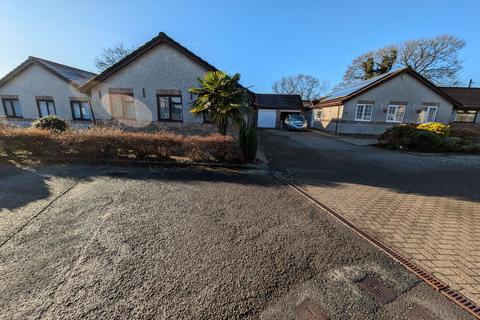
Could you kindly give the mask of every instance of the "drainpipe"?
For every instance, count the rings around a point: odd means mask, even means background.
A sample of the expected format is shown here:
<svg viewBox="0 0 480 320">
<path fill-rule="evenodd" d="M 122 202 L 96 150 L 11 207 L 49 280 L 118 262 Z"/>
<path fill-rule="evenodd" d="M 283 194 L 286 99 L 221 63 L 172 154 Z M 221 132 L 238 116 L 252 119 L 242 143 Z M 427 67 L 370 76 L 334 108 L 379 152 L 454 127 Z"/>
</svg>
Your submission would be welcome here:
<svg viewBox="0 0 480 320">
<path fill-rule="evenodd" d="M 338 134 L 339 117 L 340 115 L 340 104 L 337 109 L 337 116 L 335 128 L 335 136 L 339 135 Z"/>
</svg>

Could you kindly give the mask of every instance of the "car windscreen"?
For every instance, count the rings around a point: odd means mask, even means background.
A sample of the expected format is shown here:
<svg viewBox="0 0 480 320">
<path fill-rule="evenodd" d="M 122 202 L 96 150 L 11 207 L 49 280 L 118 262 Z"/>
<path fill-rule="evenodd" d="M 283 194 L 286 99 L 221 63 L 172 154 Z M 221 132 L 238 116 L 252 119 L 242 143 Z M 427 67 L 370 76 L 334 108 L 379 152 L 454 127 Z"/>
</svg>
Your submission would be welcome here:
<svg viewBox="0 0 480 320">
<path fill-rule="evenodd" d="M 305 120 L 303 116 L 301 115 L 294 115 L 290 116 L 290 119 L 294 121 L 303 121 Z"/>
</svg>

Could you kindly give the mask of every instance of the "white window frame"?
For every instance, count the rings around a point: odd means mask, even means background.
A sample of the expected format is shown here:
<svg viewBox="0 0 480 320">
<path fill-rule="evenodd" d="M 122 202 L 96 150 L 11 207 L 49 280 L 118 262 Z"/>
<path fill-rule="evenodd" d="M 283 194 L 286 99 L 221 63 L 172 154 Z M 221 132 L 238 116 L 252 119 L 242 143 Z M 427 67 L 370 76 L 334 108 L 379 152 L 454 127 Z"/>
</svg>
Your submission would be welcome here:
<svg viewBox="0 0 480 320">
<path fill-rule="evenodd" d="M 393 123 L 403 123 L 407 107 L 407 105 L 405 104 L 390 104 L 387 109 L 386 122 Z M 396 119 L 398 108 L 399 108 L 402 107 L 404 108 L 403 113 L 401 119 Z M 389 115 L 391 115 L 390 110 L 391 108 L 395 108 L 395 110 L 393 113 L 394 118 L 393 120 L 389 119 Z"/>
<path fill-rule="evenodd" d="M 457 110 L 455 113 L 455 115 L 454 122 L 461 123 L 475 123 L 477 117 L 479 113 L 477 110 Z M 471 121 L 463 121 L 465 120 L 460 121 L 459 119 L 459 115 L 473 115 L 473 120 Z"/>
<path fill-rule="evenodd" d="M 417 116 L 417 123 L 424 123 L 435 122 L 438 114 L 438 111 L 439 107 L 437 106 L 433 106 L 423 105 L 425 106 L 421 106 L 421 111 Z M 428 116 L 430 112 L 433 108 L 435 111 L 435 115 L 432 121 L 428 121 Z M 420 116 L 421 113 L 425 111 L 426 113 L 425 120 L 421 121 Z"/>
<path fill-rule="evenodd" d="M 315 111 L 315 120 L 319 120 L 323 119 L 323 110 L 321 109 L 314 109 Z M 320 117 L 318 116 L 319 112 L 321 116 Z"/>
<path fill-rule="evenodd" d="M 374 108 L 374 104 L 364 103 L 358 103 L 355 112 L 355 121 L 363 121 L 367 122 L 372 120 L 373 116 Z M 365 111 L 366 107 L 371 107 L 371 114 L 369 119 L 365 119 Z M 358 110 L 361 105 L 362 109 L 363 107 L 361 119 L 357 117 L 358 113 Z"/>
</svg>

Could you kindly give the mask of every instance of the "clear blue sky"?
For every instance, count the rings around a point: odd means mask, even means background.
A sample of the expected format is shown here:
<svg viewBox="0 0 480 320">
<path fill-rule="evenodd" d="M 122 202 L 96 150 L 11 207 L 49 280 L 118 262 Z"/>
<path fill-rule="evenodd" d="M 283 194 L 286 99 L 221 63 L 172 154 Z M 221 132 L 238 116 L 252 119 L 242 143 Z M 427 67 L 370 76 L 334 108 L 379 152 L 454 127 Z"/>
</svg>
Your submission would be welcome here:
<svg viewBox="0 0 480 320">
<path fill-rule="evenodd" d="M 347 66 L 357 55 L 384 45 L 413 38 L 428 37 L 446 33 L 455 35 L 466 40 L 467 44 L 461 55 L 464 61 L 463 80 L 474 79 L 476 85 L 480 86 L 480 0 L 457 0 L 347 1 L 343 0 L 329 1 L 312 0 L 278 1 L 248 0 L 236 1 L 220 0 L 187 1 L 181 0 L 161 1 L 92 1 L 43 0 L 39 1 L 2 0 L 0 22 L 1 38 L 0 63 L 0 77 L 31 55 L 94 71 L 93 59 L 104 47 L 122 42 L 129 46 L 139 46 L 153 37 L 159 32 L 163 31 L 218 68 L 231 73 L 238 72 L 242 73 L 242 84 L 253 87 L 256 92 L 270 92 L 272 82 L 285 75 L 300 73 L 310 74 L 330 81 L 334 84 L 340 81 Z"/>
</svg>

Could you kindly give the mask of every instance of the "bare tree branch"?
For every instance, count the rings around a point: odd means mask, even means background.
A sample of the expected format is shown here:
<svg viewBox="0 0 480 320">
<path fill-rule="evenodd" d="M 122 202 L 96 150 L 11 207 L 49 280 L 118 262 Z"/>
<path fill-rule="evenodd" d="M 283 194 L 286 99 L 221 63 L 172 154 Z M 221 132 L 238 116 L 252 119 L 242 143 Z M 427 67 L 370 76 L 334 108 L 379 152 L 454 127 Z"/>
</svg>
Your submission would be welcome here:
<svg viewBox="0 0 480 320">
<path fill-rule="evenodd" d="M 99 71 L 103 71 L 112 65 L 116 63 L 132 52 L 133 52 L 134 48 L 126 48 L 123 43 L 120 43 L 103 49 L 101 54 L 95 58 L 94 64 Z"/>
<path fill-rule="evenodd" d="M 279 94 L 299 94 L 303 100 L 310 100 L 318 98 L 322 96 L 326 95 L 330 88 L 330 83 L 325 80 L 320 81 L 320 80 L 310 75 L 298 74 L 299 75 L 294 75 L 283 77 L 279 80 L 274 82 L 272 86 L 273 92 Z"/>
<path fill-rule="evenodd" d="M 459 51 L 466 45 L 465 41 L 450 35 L 441 35 L 436 37 L 416 40 L 411 40 L 395 45 L 390 45 L 380 49 L 366 53 L 354 59 L 348 68 L 344 76 L 344 85 L 360 79 L 367 79 L 372 75 L 388 72 L 388 62 L 385 68 L 374 68 L 374 66 L 380 64 L 382 57 L 386 57 L 386 53 L 392 49 L 398 51 L 398 57 L 391 67 L 406 66 L 411 68 L 419 73 L 437 85 L 455 85 L 459 84 L 458 76 L 459 72 L 462 68 L 462 62 L 459 58 Z"/>
</svg>

